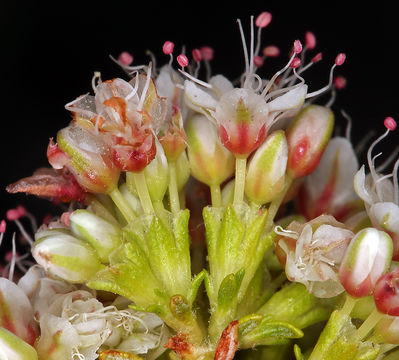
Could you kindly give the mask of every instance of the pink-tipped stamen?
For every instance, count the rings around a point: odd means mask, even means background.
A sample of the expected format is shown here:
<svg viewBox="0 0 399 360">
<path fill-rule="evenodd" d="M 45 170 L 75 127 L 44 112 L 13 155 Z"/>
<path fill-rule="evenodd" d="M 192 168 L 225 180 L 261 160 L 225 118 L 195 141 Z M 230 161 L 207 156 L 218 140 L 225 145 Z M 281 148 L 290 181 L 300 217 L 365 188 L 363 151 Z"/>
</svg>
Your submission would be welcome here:
<svg viewBox="0 0 399 360">
<path fill-rule="evenodd" d="M 15 221 L 19 219 L 20 218 L 20 214 L 18 210 L 16 209 L 10 209 L 6 212 L 6 216 L 7 220 L 11 221 Z"/>
<path fill-rule="evenodd" d="M 0 234 L 4 234 L 6 230 L 6 222 L 3 218 L 0 223 Z"/>
<path fill-rule="evenodd" d="M 255 56 L 254 59 L 254 65 L 258 68 L 262 67 L 264 63 L 264 59 L 263 58 L 259 56 Z"/>
<path fill-rule="evenodd" d="M 316 54 L 311 60 L 312 63 L 316 63 L 322 60 L 322 53 L 320 52 Z"/>
<path fill-rule="evenodd" d="M 272 19 L 272 14 L 266 11 L 264 11 L 258 15 L 255 21 L 255 25 L 260 28 L 264 28 L 268 26 L 270 23 Z"/>
<path fill-rule="evenodd" d="M 386 117 L 384 120 L 384 125 L 388 130 L 393 131 L 396 129 L 397 124 L 395 120 L 391 117 Z"/>
<path fill-rule="evenodd" d="M 293 49 L 295 53 L 295 54 L 299 54 L 301 53 L 303 49 L 302 44 L 299 39 L 294 41 Z"/>
<path fill-rule="evenodd" d="M 187 56 L 183 54 L 181 54 L 177 57 L 177 61 L 180 66 L 184 69 L 189 63 Z"/>
<path fill-rule="evenodd" d="M 301 59 L 297 57 L 295 57 L 291 63 L 290 66 L 290 68 L 296 69 L 297 68 L 301 65 Z"/>
<path fill-rule="evenodd" d="M 313 50 L 316 46 L 316 38 L 314 34 L 311 32 L 309 31 L 305 33 L 305 47 L 310 50 Z"/>
<path fill-rule="evenodd" d="M 345 53 L 341 53 L 337 55 L 335 59 L 335 63 L 337 66 L 341 66 L 345 61 L 346 59 L 346 55 Z"/>
<path fill-rule="evenodd" d="M 198 49 L 193 49 L 192 52 L 192 56 L 195 62 L 201 62 L 203 58 L 203 56 L 200 50 Z"/>
<path fill-rule="evenodd" d="M 119 55 L 118 60 L 121 64 L 128 66 L 132 64 L 133 62 L 133 57 L 129 52 L 125 51 L 124 51 Z"/>
<path fill-rule="evenodd" d="M 341 90 L 345 88 L 347 83 L 347 79 L 342 76 L 336 76 L 334 79 L 334 85 L 337 90 Z"/>
<path fill-rule="evenodd" d="M 174 47 L 174 43 L 170 41 L 165 41 L 165 43 L 163 45 L 162 50 L 165 55 L 171 55 L 173 53 Z"/>
<path fill-rule="evenodd" d="M 213 60 L 214 54 L 214 49 L 208 46 L 204 46 L 199 49 L 201 53 L 204 60 L 209 61 Z"/>
<path fill-rule="evenodd" d="M 270 45 L 263 48 L 262 52 L 265 57 L 277 57 L 280 55 L 280 51 L 278 47 L 273 45 Z"/>
<path fill-rule="evenodd" d="M 10 264 L 10 268 L 9 273 L 8 280 L 13 281 L 15 267 L 16 257 L 16 246 L 15 237 L 15 233 L 13 234 L 12 243 L 12 256 Z"/>
</svg>

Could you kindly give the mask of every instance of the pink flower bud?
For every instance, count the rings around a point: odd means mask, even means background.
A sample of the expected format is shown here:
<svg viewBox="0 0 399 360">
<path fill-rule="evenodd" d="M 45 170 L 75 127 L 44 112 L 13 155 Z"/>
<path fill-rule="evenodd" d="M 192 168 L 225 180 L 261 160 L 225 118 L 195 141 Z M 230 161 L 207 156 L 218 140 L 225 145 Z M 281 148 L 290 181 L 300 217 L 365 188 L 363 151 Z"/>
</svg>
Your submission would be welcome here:
<svg viewBox="0 0 399 360">
<path fill-rule="evenodd" d="M 266 123 L 269 109 L 267 105 L 262 97 L 247 89 L 241 88 L 236 88 L 224 94 L 220 99 L 216 107 L 215 117 L 219 127 L 219 135 L 222 142 L 231 152 L 237 156 L 245 158 L 257 148 L 263 140 L 266 134 Z"/>
<path fill-rule="evenodd" d="M 305 176 L 311 173 L 317 166 L 326 147 L 331 136 L 334 122 L 334 118 L 333 114 L 329 108 L 317 105 L 310 105 L 303 109 L 297 116 L 286 132 L 287 140 L 289 149 L 288 168 L 288 172 L 292 177 L 297 178 Z"/>
<path fill-rule="evenodd" d="M 382 276 L 377 282 L 375 286 L 374 293 L 374 301 L 377 308 L 380 312 L 388 315 L 395 316 L 399 316 L 399 268 L 396 269 Z"/>
<path fill-rule="evenodd" d="M 357 233 L 350 243 L 340 267 L 339 276 L 341 282 L 348 294 L 354 297 L 363 297 L 372 294 L 377 281 L 382 275 L 388 271 L 391 263 L 393 246 L 391 238 L 384 232 L 371 228 L 366 228 Z"/>
<path fill-rule="evenodd" d="M 260 204 L 264 204 L 271 201 L 280 194 L 284 186 L 285 180 L 285 175 L 288 156 L 288 149 L 284 131 L 280 130 L 274 132 L 268 136 L 266 140 L 254 153 L 248 163 L 245 189 L 245 193 L 248 198 L 255 203 Z"/>
</svg>

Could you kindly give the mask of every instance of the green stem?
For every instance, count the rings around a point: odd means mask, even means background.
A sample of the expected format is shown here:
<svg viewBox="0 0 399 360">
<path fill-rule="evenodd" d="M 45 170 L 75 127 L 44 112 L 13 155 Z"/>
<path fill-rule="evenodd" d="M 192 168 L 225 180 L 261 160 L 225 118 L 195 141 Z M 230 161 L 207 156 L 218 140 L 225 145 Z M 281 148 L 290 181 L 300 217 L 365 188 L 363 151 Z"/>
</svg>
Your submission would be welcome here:
<svg viewBox="0 0 399 360">
<path fill-rule="evenodd" d="M 173 213 L 177 213 L 180 209 L 180 203 L 178 190 L 177 185 L 176 163 L 174 162 L 169 162 L 169 196 L 171 212 Z"/>
<path fill-rule="evenodd" d="M 108 192 L 108 194 L 114 202 L 128 223 L 132 222 L 136 217 L 135 214 L 131 208 L 122 195 L 117 187 L 115 187 L 115 188 Z"/>
<path fill-rule="evenodd" d="M 222 203 L 221 197 L 221 193 L 220 184 L 211 184 L 210 186 L 211 196 L 212 206 L 215 207 L 221 207 Z"/>
<path fill-rule="evenodd" d="M 357 332 L 359 339 L 363 340 L 374 327 L 378 322 L 378 321 L 385 315 L 381 313 L 375 308 L 373 311 L 362 324 L 357 330 Z"/>
<path fill-rule="evenodd" d="M 270 231 L 271 228 L 273 224 L 274 219 L 280 206 L 286 195 L 292 183 L 293 179 L 293 178 L 287 176 L 286 178 L 284 187 L 281 193 L 271 202 L 269 207 L 268 210 L 267 221 L 266 219 L 265 227 L 266 231 Z"/>
<path fill-rule="evenodd" d="M 355 298 L 349 295 L 347 295 L 345 301 L 345 302 L 341 310 L 342 313 L 348 315 L 349 317 L 351 313 L 358 300 L 358 299 Z"/>
<path fill-rule="evenodd" d="M 233 203 L 235 204 L 239 204 L 243 202 L 244 196 L 245 184 L 246 172 L 246 168 L 247 158 L 240 158 L 236 157 L 235 179 L 234 198 Z"/>
<path fill-rule="evenodd" d="M 128 187 L 129 189 L 132 183 L 134 182 L 139 198 L 145 214 L 153 214 L 154 210 L 147 186 L 145 176 L 143 171 L 135 173 L 136 172 L 126 172 L 126 179 Z"/>
</svg>

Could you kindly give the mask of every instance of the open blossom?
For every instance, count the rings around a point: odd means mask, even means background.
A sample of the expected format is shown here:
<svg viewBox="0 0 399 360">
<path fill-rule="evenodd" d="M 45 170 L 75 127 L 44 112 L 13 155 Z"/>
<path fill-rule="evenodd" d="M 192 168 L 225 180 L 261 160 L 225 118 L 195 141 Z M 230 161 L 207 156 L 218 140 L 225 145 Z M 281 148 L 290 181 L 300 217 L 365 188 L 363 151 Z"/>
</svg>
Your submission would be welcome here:
<svg viewBox="0 0 399 360">
<path fill-rule="evenodd" d="M 342 260 L 347 247 L 354 234 L 331 216 L 326 215 L 322 215 L 307 223 L 303 224 L 293 221 L 285 230 L 274 229 L 278 234 L 276 241 L 276 253 L 284 267 L 288 278 L 291 281 L 303 283 L 311 293 L 318 297 L 333 297 L 344 291 L 344 289 L 339 280 L 338 274 L 339 266 Z"/>
<path fill-rule="evenodd" d="M 396 125 L 393 119 L 389 117 L 385 119 L 386 130 L 385 133 L 375 140 L 368 150 L 367 156 L 369 172 L 366 176 L 365 166 L 363 165 L 354 177 L 354 185 L 356 193 L 363 201 L 368 215 L 371 221 L 372 225 L 380 230 L 385 231 L 391 236 L 394 245 L 393 254 L 393 260 L 399 260 L 399 213 L 398 180 L 398 174 L 399 160 L 397 160 L 393 168 L 392 174 L 384 175 L 380 173 L 374 164 L 375 158 L 373 154 L 374 147 L 394 129 Z M 395 126 L 391 127 L 392 121 Z M 389 178 L 392 177 L 393 181 Z"/>
</svg>

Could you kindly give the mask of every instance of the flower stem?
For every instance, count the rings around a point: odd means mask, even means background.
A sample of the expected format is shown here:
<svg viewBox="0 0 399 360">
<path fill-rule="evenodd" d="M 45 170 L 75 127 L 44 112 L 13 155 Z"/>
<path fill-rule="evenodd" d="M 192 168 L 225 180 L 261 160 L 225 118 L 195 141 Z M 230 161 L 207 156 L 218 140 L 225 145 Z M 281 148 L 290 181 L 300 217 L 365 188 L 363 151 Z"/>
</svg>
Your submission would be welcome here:
<svg viewBox="0 0 399 360">
<path fill-rule="evenodd" d="M 180 209 L 180 203 L 178 190 L 177 185 L 176 163 L 174 162 L 169 162 L 169 194 L 170 206 L 172 213 L 177 213 Z"/>
<path fill-rule="evenodd" d="M 358 299 L 355 298 L 349 295 L 347 295 L 345 301 L 345 302 L 341 310 L 342 313 L 348 315 L 349 317 Z"/>
<path fill-rule="evenodd" d="M 212 206 L 215 207 L 221 207 L 222 203 L 221 199 L 221 195 L 220 184 L 214 184 L 210 185 L 211 196 Z"/>
<path fill-rule="evenodd" d="M 266 219 L 265 227 L 266 231 L 270 231 L 271 228 L 273 224 L 274 219 L 280 206 L 286 195 L 292 183 L 293 179 L 293 178 L 287 176 L 284 187 L 280 194 L 271 202 L 269 207 L 268 210 L 267 221 Z"/>
<path fill-rule="evenodd" d="M 148 190 L 144 173 L 142 171 L 137 173 L 133 172 L 126 172 L 126 179 L 128 187 L 129 188 L 133 182 L 134 182 L 139 198 L 145 214 L 153 214 L 154 210 L 150 196 Z"/>
<path fill-rule="evenodd" d="M 378 322 L 378 321 L 385 315 L 381 313 L 375 308 L 373 311 L 362 324 L 357 330 L 357 332 L 359 339 L 363 340 L 374 327 Z"/>
<path fill-rule="evenodd" d="M 114 202 L 128 223 L 132 222 L 136 217 L 133 211 L 122 195 L 117 187 L 113 188 L 115 189 L 110 190 L 108 194 Z"/>
<path fill-rule="evenodd" d="M 246 171 L 246 167 L 247 159 L 245 158 L 240 158 L 236 157 L 235 179 L 234 198 L 233 203 L 236 204 L 242 203 L 244 198 L 245 183 Z"/>
</svg>

